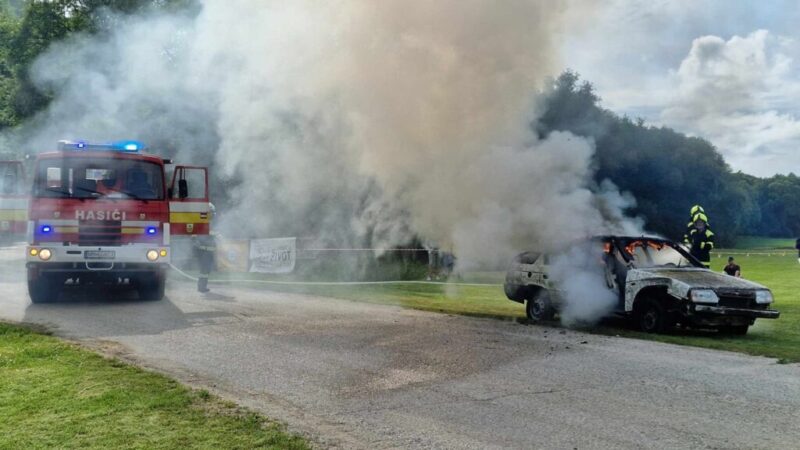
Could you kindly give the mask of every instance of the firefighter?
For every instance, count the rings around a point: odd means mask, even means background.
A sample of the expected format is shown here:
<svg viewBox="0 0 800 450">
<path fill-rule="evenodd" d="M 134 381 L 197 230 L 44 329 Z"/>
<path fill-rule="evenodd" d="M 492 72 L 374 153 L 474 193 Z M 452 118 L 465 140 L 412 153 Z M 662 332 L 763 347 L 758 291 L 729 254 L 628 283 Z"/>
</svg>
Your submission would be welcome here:
<svg viewBox="0 0 800 450">
<path fill-rule="evenodd" d="M 198 277 L 197 288 L 198 292 L 205 293 L 209 292 L 208 283 L 208 279 L 209 275 L 212 271 L 215 264 L 216 246 L 216 238 L 214 232 L 210 230 L 208 235 L 192 235 L 192 242 L 198 258 L 199 268 L 200 273 Z M 211 212 L 212 221 L 216 215 L 216 211 L 213 204 L 209 204 Z"/>
<path fill-rule="evenodd" d="M 702 212 L 695 215 L 692 227 L 686 235 L 684 240 L 690 248 L 690 254 L 699 260 L 706 268 L 710 268 L 710 253 L 714 246 L 714 234 L 708 225 L 707 217 Z"/>
<path fill-rule="evenodd" d="M 686 227 L 686 232 L 684 236 L 684 242 L 688 245 L 690 244 L 687 239 L 689 234 L 694 227 L 695 221 L 699 218 L 703 220 L 706 224 L 706 228 L 710 228 L 709 220 L 705 212 L 703 207 L 699 205 L 695 205 L 690 208 L 689 221 Z"/>
</svg>

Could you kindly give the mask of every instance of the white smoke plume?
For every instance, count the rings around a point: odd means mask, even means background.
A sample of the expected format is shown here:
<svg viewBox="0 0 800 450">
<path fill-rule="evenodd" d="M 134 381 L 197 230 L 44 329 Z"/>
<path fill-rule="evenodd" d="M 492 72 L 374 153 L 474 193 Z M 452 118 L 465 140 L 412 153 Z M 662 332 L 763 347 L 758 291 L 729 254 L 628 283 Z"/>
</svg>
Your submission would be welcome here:
<svg viewBox="0 0 800 450">
<path fill-rule="evenodd" d="M 36 64 L 34 73 L 37 84 L 55 94 L 52 106 L 19 133 L 19 141 L 32 150 L 50 149 L 58 138 L 79 138 L 101 140 L 132 136 L 175 151 L 177 161 L 210 164 L 227 196 L 219 207 L 226 232 L 250 236 L 310 235 L 338 245 L 393 245 L 417 235 L 457 254 L 462 267 L 495 266 L 522 249 L 553 250 L 578 237 L 631 229 L 622 211 L 631 202 L 608 183 L 596 189 L 591 186 L 593 143 L 566 133 L 554 133 L 541 141 L 531 130 L 536 117 L 535 94 L 549 77 L 562 70 L 555 45 L 573 21 L 573 9 L 567 1 L 538 0 L 332 1 L 203 0 L 198 15 L 151 15 L 123 20 L 121 28 L 106 38 L 79 37 L 53 47 Z"/>
</svg>

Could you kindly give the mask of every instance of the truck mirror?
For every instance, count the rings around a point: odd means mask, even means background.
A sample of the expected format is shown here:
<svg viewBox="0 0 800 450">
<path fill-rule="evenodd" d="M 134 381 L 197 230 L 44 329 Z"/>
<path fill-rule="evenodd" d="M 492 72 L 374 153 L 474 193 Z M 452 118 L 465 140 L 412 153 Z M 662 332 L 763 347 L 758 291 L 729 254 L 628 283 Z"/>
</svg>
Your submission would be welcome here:
<svg viewBox="0 0 800 450">
<path fill-rule="evenodd" d="M 173 198 L 173 193 L 174 195 L 173 188 L 172 189 L 171 187 L 167 189 L 167 198 Z"/>
<path fill-rule="evenodd" d="M 178 197 L 181 199 L 186 199 L 188 196 L 188 185 L 187 181 L 188 180 L 182 179 L 178 181 Z"/>
</svg>

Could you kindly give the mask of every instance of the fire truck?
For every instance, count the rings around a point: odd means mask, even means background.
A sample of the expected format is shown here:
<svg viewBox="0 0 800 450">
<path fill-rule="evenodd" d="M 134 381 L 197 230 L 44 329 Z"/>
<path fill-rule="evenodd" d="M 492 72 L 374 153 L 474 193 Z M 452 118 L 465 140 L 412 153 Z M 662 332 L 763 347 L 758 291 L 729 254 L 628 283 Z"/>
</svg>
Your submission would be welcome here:
<svg viewBox="0 0 800 450">
<path fill-rule="evenodd" d="M 6 244 L 21 240 L 25 235 L 27 223 L 28 198 L 25 189 L 25 175 L 22 161 L 10 160 L 0 160 L 0 244 Z"/>
<path fill-rule="evenodd" d="M 61 141 L 57 152 L 41 153 L 36 157 L 28 216 L 26 262 L 29 295 L 33 303 L 47 302 L 55 299 L 66 286 L 111 285 L 136 289 L 142 300 L 160 300 L 164 296 L 166 272 L 171 260 L 171 241 L 192 236 L 208 234 L 211 215 L 208 190 L 208 172 L 206 167 L 180 165 L 172 166 L 171 178 L 167 180 L 167 168 L 173 161 L 143 152 L 145 146 L 136 140 L 97 144 L 80 141 Z"/>
</svg>

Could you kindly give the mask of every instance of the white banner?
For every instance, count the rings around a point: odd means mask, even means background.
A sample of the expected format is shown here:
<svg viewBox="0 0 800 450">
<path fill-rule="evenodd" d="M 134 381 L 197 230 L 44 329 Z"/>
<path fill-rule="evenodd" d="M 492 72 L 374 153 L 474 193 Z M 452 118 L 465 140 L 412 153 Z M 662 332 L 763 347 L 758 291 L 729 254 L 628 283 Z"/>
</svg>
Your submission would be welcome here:
<svg viewBox="0 0 800 450">
<path fill-rule="evenodd" d="M 250 241 L 250 272 L 269 273 L 290 273 L 294 270 L 296 259 L 296 238 L 275 238 L 273 239 L 254 239 Z"/>
</svg>

